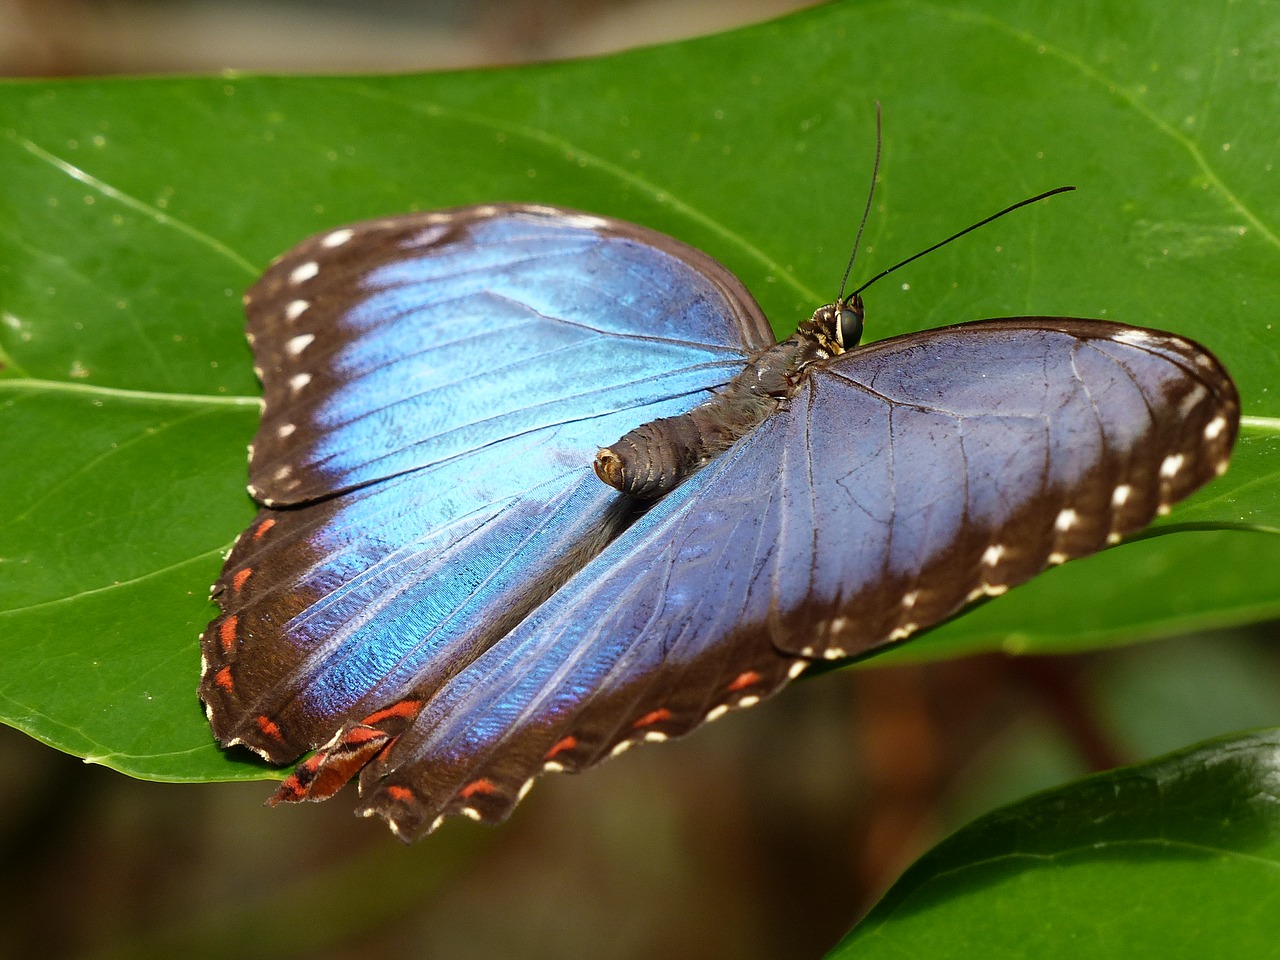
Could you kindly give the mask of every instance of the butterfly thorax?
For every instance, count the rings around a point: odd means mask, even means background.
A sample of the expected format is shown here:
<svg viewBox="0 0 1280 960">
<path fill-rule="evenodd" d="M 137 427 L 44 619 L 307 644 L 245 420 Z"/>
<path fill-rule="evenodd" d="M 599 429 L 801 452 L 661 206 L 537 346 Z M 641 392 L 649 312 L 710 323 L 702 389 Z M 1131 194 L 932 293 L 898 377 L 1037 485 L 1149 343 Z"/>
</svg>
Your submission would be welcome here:
<svg viewBox="0 0 1280 960">
<path fill-rule="evenodd" d="M 715 396 L 682 415 L 655 420 L 633 429 L 609 447 L 599 450 L 593 466 L 602 481 L 629 495 L 644 499 L 658 499 L 734 444 L 797 393 L 811 369 L 821 366 L 856 343 L 857 337 L 844 335 L 844 326 L 861 331 L 862 303 L 857 297 L 820 307 L 808 321 L 802 322 L 792 336 L 752 357 L 741 371 Z"/>
</svg>

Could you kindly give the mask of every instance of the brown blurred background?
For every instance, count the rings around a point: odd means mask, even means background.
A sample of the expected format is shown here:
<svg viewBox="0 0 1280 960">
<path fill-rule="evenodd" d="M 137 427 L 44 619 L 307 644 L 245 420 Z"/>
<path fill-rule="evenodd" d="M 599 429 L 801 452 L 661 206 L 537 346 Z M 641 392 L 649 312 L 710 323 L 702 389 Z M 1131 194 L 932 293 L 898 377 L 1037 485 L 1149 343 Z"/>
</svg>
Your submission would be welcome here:
<svg viewBox="0 0 1280 960">
<path fill-rule="evenodd" d="M 0 727 L 0 957 L 347 958 L 796 958 L 821 956 L 908 863 L 942 835 L 995 805 L 1089 771 L 1156 754 L 1217 733 L 1272 723 L 1280 716 L 1280 674 L 1268 627 L 1138 646 L 1103 655 L 1068 658 L 983 657 L 931 666 L 843 670 L 800 683 L 769 704 L 715 724 L 682 742 L 637 750 L 582 777 L 545 777 L 509 823 L 494 830 L 459 821 L 412 848 L 401 847 L 379 823 L 355 820 L 350 795 L 300 809 L 265 809 L 268 783 L 185 786 L 137 782 L 57 753 Z M 794 0 L 512 0 L 203 2 L 187 0 L 0 0 L 0 75 L 25 76 L 211 71 L 328 72 L 437 70 L 582 56 L 711 32 L 771 17 L 805 5 Z"/>
<path fill-rule="evenodd" d="M 364 72 L 440 70 L 587 56 L 710 33 L 774 17 L 813 3 L 800 0 L 426 0 L 276 0 L 272 2 L 196 0 L 0 0 L 0 74 L 55 76 L 114 73 L 209 72 L 231 69 L 259 72 Z"/>
</svg>

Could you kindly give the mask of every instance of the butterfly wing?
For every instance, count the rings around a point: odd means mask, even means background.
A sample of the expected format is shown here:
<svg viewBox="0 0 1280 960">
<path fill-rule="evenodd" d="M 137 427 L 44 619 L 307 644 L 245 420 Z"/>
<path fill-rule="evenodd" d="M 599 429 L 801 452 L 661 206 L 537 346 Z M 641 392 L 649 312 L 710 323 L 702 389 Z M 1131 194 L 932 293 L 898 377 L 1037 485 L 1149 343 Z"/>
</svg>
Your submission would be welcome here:
<svg viewBox="0 0 1280 960">
<path fill-rule="evenodd" d="M 250 337 L 264 387 L 265 412 L 251 451 L 250 490 L 266 507 L 233 548 L 214 591 L 223 611 L 204 634 L 201 695 L 219 741 L 245 744 L 276 762 L 288 762 L 360 720 L 378 715 L 383 741 L 415 714 L 419 700 L 472 660 L 593 555 L 628 521 L 632 506 L 596 480 L 590 466 L 596 448 L 647 420 L 688 410 L 738 371 L 746 355 L 774 342 L 759 308 L 736 280 L 705 254 L 634 225 L 554 208 L 511 205 L 469 208 L 369 222 L 311 238 L 272 265 L 246 298 Z"/>
<path fill-rule="evenodd" d="M 1231 381 L 1210 353 L 1180 337 L 1095 321 L 1026 317 L 975 323 L 879 342 L 846 354 L 809 378 L 789 404 L 655 506 L 536 611 L 429 699 L 415 723 L 362 776 L 363 811 L 385 817 L 402 837 L 416 836 L 450 813 L 491 820 L 504 817 L 541 769 L 581 769 L 637 741 L 678 735 L 733 707 L 750 705 L 774 692 L 814 658 L 858 653 L 932 625 L 978 597 L 1002 592 L 1052 564 L 1092 552 L 1146 525 L 1156 514 L 1224 469 L 1238 426 L 1238 400 Z"/>
</svg>

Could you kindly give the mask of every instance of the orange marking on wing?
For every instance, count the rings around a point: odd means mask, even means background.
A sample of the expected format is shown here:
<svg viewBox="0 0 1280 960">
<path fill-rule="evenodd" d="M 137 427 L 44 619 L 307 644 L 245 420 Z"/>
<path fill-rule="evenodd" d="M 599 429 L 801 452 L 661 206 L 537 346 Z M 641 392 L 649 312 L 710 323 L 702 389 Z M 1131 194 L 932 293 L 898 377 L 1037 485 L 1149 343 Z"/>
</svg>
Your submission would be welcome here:
<svg viewBox="0 0 1280 960">
<path fill-rule="evenodd" d="M 234 614 L 224 620 L 219 629 L 219 637 L 222 650 L 224 654 L 229 653 L 235 644 L 238 621 L 238 616 Z"/>
<path fill-rule="evenodd" d="M 215 685 L 227 692 L 230 693 L 234 685 L 229 666 L 225 666 L 215 674 L 214 681 Z"/>
<path fill-rule="evenodd" d="M 246 582 L 252 574 L 252 567 L 246 567 L 235 574 L 232 581 L 233 587 L 236 591 L 241 590 Z"/>
<path fill-rule="evenodd" d="M 751 669 L 740 674 L 727 688 L 729 692 L 736 692 L 759 682 L 763 679 L 761 674 Z"/>
<path fill-rule="evenodd" d="M 256 541 L 264 535 L 275 525 L 276 521 L 272 518 L 268 518 L 261 523 L 256 529 L 253 534 L 252 539 Z"/>
<path fill-rule="evenodd" d="M 385 792 L 392 800 L 403 803 L 407 803 L 411 802 L 415 799 L 412 791 L 406 787 L 394 785 L 390 785 L 385 788 Z"/>
<path fill-rule="evenodd" d="M 497 793 L 497 787 L 490 780 L 482 778 L 472 782 L 459 791 L 459 796 L 463 799 L 468 799 L 477 794 L 486 795 L 491 795 Z"/>
<path fill-rule="evenodd" d="M 670 711 L 664 708 L 659 708 L 648 713 L 636 720 L 633 724 L 633 728 L 637 729 L 652 725 L 653 724 L 671 719 L 672 715 Z"/>
<path fill-rule="evenodd" d="M 256 718 L 256 722 L 260 730 L 266 735 L 278 741 L 283 741 L 283 735 L 279 727 L 265 715 L 260 715 Z"/>
<path fill-rule="evenodd" d="M 565 751 L 574 749 L 578 744 L 577 738 L 571 735 L 565 737 L 556 743 L 544 756 L 544 760 L 550 760 L 560 753 Z"/>
<path fill-rule="evenodd" d="M 382 710 L 377 711 L 364 718 L 363 724 L 373 725 L 390 718 L 413 718 L 421 707 L 421 701 L 411 700 L 404 700 Z"/>
<path fill-rule="evenodd" d="M 352 728 L 343 736 L 341 744 L 345 746 L 359 746 L 374 740 L 383 741 L 387 740 L 387 735 L 383 730 L 361 725 Z"/>
<path fill-rule="evenodd" d="M 306 798 L 306 789 L 295 773 L 281 783 L 275 794 L 267 801 L 268 805 L 273 807 L 282 802 L 300 802 Z"/>
</svg>

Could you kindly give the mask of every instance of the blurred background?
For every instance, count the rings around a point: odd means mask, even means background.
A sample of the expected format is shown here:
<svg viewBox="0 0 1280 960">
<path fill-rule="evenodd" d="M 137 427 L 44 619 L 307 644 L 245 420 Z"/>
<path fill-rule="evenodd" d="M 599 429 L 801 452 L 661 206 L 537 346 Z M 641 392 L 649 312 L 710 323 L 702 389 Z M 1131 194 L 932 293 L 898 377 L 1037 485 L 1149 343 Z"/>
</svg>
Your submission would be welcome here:
<svg viewBox="0 0 1280 960">
<path fill-rule="evenodd" d="M 710 33 L 775 17 L 813 3 L 796 0 L 377 0 L 230 0 L 0 0 L 0 73 L 10 76 L 57 76 L 126 73 L 214 72 L 229 69 L 257 72 L 369 72 L 443 70 L 587 56 Z"/>
<path fill-rule="evenodd" d="M 55 752 L 7 728 L 0 728 L 0 957 L 247 957 L 526 957 L 798 958 L 819 956 L 849 928 L 908 863 L 942 836 L 995 805 L 1097 769 L 1148 757 L 1214 734 L 1274 723 L 1280 712 L 1280 672 L 1269 627 L 1153 642 L 1105 654 L 1052 658 L 983 656 L 950 663 L 841 670 L 798 683 L 765 707 L 734 716 L 678 743 L 636 750 L 581 777 L 545 777 L 509 822 L 496 830 L 454 821 L 426 841 L 406 849 L 379 823 L 356 820 L 347 792 L 324 805 L 268 810 L 272 784 L 173 785 L 138 782 Z M 805 6 L 792 0 L 513 0 L 200 2 L 192 0 L 0 0 L 0 75 L 46 77 L 118 73 L 245 71 L 317 73 L 456 69 L 590 55 L 727 29 Z"/>
</svg>

